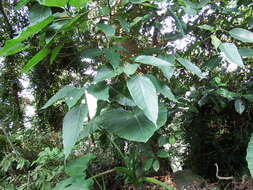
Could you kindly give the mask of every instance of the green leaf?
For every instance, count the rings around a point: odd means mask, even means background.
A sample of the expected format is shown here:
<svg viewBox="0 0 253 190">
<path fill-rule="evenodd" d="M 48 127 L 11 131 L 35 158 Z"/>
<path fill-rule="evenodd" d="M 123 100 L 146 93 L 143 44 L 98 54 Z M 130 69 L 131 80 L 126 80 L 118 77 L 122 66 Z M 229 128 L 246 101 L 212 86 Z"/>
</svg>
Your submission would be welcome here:
<svg viewBox="0 0 253 190">
<path fill-rule="evenodd" d="M 87 170 L 89 162 L 94 159 L 95 159 L 96 156 L 92 154 L 86 154 L 79 157 L 69 161 L 66 165 L 65 172 L 68 175 L 73 177 L 76 176 L 82 176 L 84 175 L 84 171 Z"/>
<path fill-rule="evenodd" d="M 252 132 L 251 137 L 247 148 L 247 152 L 246 159 L 248 164 L 248 168 L 250 172 L 251 176 L 253 176 L 253 134 Z"/>
<path fill-rule="evenodd" d="M 170 157 L 170 156 L 169 152 L 165 151 L 166 150 L 162 150 L 158 152 L 157 155 L 158 157 L 162 158 L 166 158 Z"/>
<path fill-rule="evenodd" d="M 74 7 L 80 8 L 84 6 L 89 0 L 70 0 L 69 2 L 69 6 L 70 5 Z"/>
<path fill-rule="evenodd" d="M 52 64 L 55 60 L 58 54 L 61 50 L 63 46 L 64 45 L 59 45 L 53 49 L 51 53 L 50 60 L 50 64 Z"/>
<path fill-rule="evenodd" d="M 43 49 L 39 51 L 36 55 L 31 58 L 26 65 L 22 68 L 22 72 L 27 72 L 33 67 L 41 61 L 50 53 L 50 49 L 48 48 L 43 48 Z"/>
<path fill-rule="evenodd" d="M 130 25 L 124 18 L 120 17 L 117 18 L 117 19 L 120 23 L 121 26 L 126 33 L 129 33 L 130 31 Z"/>
<path fill-rule="evenodd" d="M 99 122 L 101 126 L 102 127 L 110 132 L 111 132 L 120 137 L 131 141 L 142 142 L 147 142 L 149 139 L 154 133 L 157 130 L 166 123 L 167 117 L 167 109 L 162 104 L 159 108 L 159 115 L 157 123 L 157 127 L 148 119 L 147 119 L 142 111 L 138 109 L 131 112 L 120 109 L 109 110 L 102 113 L 100 117 Z"/>
<path fill-rule="evenodd" d="M 68 0 L 36 0 L 42 5 L 52 7 L 63 7 L 67 5 Z"/>
<path fill-rule="evenodd" d="M 235 108 L 236 112 L 240 114 L 241 115 L 244 111 L 245 109 L 245 105 L 241 99 L 237 99 L 234 103 Z"/>
<path fill-rule="evenodd" d="M 20 0 L 17 5 L 16 4 L 15 10 L 19 10 L 20 9 L 30 2 L 32 0 Z"/>
<path fill-rule="evenodd" d="M 234 38 L 243 42 L 246 42 L 253 43 L 253 33 L 245 29 L 239 28 L 235 28 L 229 31 L 230 36 L 232 36 Z"/>
<path fill-rule="evenodd" d="M 105 83 L 107 82 L 100 82 L 96 84 L 90 86 L 87 91 L 88 91 L 89 94 L 93 95 L 96 99 L 101 100 L 108 101 L 109 97 L 109 88 L 107 84 Z"/>
<path fill-rule="evenodd" d="M 125 74 L 126 73 L 128 76 L 134 74 L 138 68 L 139 65 L 137 64 L 133 64 L 128 63 L 124 64 L 123 70 Z"/>
<path fill-rule="evenodd" d="M 63 142 L 65 158 L 66 160 L 67 158 L 71 152 L 72 149 L 78 139 L 80 132 L 83 126 L 83 123 L 87 115 L 88 111 L 87 105 L 83 104 L 81 104 L 74 107 L 69 111 L 67 113 L 64 118 L 63 123 Z"/>
<path fill-rule="evenodd" d="M 117 74 L 110 66 L 106 65 L 102 65 L 97 71 L 97 75 L 94 78 L 94 82 L 96 82 L 97 83 L 102 81 L 108 79 L 115 77 Z"/>
<path fill-rule="evenodd" d="M 164 96 L 168 98 L 170 100 L 174 102 L 178 103 L 178 102 L 171 90 L 168 86 L 157 79 L 152 75 L 146 75 L 152 82 L 155 86 L 158 92 L 159 92 Z"/>
<path fill-rule="evenodd" d="M 173 55 L 167 55 L 166 56 L 162 56 L 158 57 L 160 58 L 167 61 L 167 62 L 171 63 L 171 66 L 161 66 L 159 67 L 163 73 L 164 77 L 165 76 L 169 81 L 173 75 L 173 74 L 175 70 L 175 56 Z"/>
<path fill-rule="evenodd" d="M 212 44 L 215 48 L 216 49 L 219 47 L 222 42 L 214 35 L 211 35 L 211 42 Z"/>
<path fill-rule="evenodd" d="M 147 117 L 151 121 L 152 121 L 155 125 L 158 117 L 158 98 L 156 92 L 155 86 L 154 85 L 149 78 L 148 78 L 144 76 L 136 76 L 131 78 L 131 79 L 127 81 L 127 86 L 130 93 L 135 103 L 139 108 L 143 110 L 143 111 Z"/>
<path fill-rule="evenodd" d="M 216 93 L 226 98 L 230 99 L 234 99 L 236 97 L 240 96 L 240 94 L 229 91 L 227 89 L 221 88 L 217 90 Z"/>
<path fill-rule="evenodd" d="M 219 47 L 219 48 L 226 58 L 230 63 L 235 64 L 243 68 L 245 67 L 244 65 L 241 57 L 236 46 L 232 43 L 222 43 Z"/>
<path fill-rule="evenodd" d="M 52 15 L 52 12 L 50 8 L 48 7 L 42 6 L 38 4 L 33 5 L 29 12 L 29 21 L 30 25 L 32 25 L 42 21 Z"/>
<path fill-rule="evenodd" d="M 120 55 L 113 50 L 108 48 L 107 48 L 103 50 L 104 53 L 106 58 L 110 63 L 115 70 L 119 65 L 120 63 Z"/>
<path fill-rule="evenodd" d="M 249 48 L 239 48 L 239 50 L 238 50 L 240 55 L 243 57 L 253 57 L 253 49 Z"/>
<path fill-rule="evenodd" d="M 104 32 L 107 37 L 111 37 L 115 35 L 115 29 L 111 26 L 107 24 L 99 23 L 101 24 L 97 24 L 96 27 L 103 32 Z"/>
<path fill-rule="evenodd" d="M 14 44 L 9 42 L 11 41 L 6 41 L 5 45 L 4 47 L 0 49 L 0 58 L 1 56 L 3 57 L 15 54 L 25 50 L 29 48 L 29 45 L 25 45 L 21 43 L 18 43 Z"/>
<path fill-rule="evenodd" d="M 139 179 L 141 180 L 139 181 L 151 183 L 158 185 L 159 185 L 167 190 L 174 190 L 174 188 L 170 187 L 166 184 L 154 178 L 148 177 L 143 177 Z"/>
<path fill-rule="evenodd" d="M 56 185 L 53 189 L 54 190 L 75 190 L 80 189 L 89 190 L 91 189 L 94 182 L 90 179 L 84 179 L 83 176 L 80 176 L 76 177 L 70 177 L 66 179 L 61 181 L 57 184 Z"/>
<path fill-rule="evenodd" d="M 81 57 L 84 58 L 95 58 L 93 57 L 101 56 L 103 53 L 104 52 L 99 49 L 88 49 L 86 50 L 83 52 L 82 51 Z"/>
<path fill-rule="evenodd" d="M 140 62 L 141 63 L 155 66 L 159 67 L 163 66 L 161 67 L 166 66 L 171 67 L 172 65 L 173 64 L 165 60 L 152 56 L 140 55 L 142 56 L 138 56 L 134 61 L 136 62 Z"/>
<path fill-rule="evenodd" d="M 213 26 L 208 25 L 204 24 L 206 25 L 201 25 L 197 27 L 204 30 L 207 30 L 212 32 L 216 30 L 215 29 Z"/>
<path fill-rule="evenodd" d="M 95 132 L 99 127 L 98 123 L 97 119 L 98 121 L 97 117 L 93 117 L 95 118 L 91 118 L 93 119 L 89 121 L 87 125 L 84 126 L 80 133 L 78 141 L 79 140 L 80 140 L 87 137 Z"/>
<path fill-rule="evenodd" d="M 53 104 L 58 101 L 62 99 L 65 99 L 69 107 L 69 108 L 76 104 L 79 99 L 81 98 L 84 93 L 84 89 L 82 88 L 76 88 L 72 86 L 64 86 L 63 88 L 58 91 L 55 95 L 48 100 L 48 102 L 40 109 L 45 109 Z"/>
<path fill-rule="evenodd" d="M 144 167 L 144 171 L 149 171 L 151 168 L 154 161 L 154 159 L 153 158 L 149 158 L 145 160 Z"/>
<path fill-rule="evenodd" d="M 157 172 L 160 168 L 160 164 L 158 160 L 155 160 L 153 163 L 153 169 Z"/>
<path fill-rule="evenodd" d="M 188 70 L 194 74 L 195 74 L 199 77 L 201 78 L 205 78 L 205 76 L 198 67 L 189 61 L 189 60 L 181 58 L 177 58 L 178 61 Z"/>
</svg>

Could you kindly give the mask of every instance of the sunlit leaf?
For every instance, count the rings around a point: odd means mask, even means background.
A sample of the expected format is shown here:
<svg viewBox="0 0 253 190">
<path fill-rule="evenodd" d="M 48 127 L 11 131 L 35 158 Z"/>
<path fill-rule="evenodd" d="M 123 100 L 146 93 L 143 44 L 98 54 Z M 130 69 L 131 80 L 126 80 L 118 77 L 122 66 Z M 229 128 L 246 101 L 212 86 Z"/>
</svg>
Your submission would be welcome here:
<svg viewBox="0 0 253 190">
<path fill-rule="evenodd" d="M 253 43 L 253 33 L 245 29 L 239 28 L 235 28 L 231 30 L 230 29 L 229 33 L 232 37 L 243 42 L 246 42 Z"/>
<path fill-rule="evenodd" d="M 205 76 L 199 68 L 200 67 L 198 67 L 194 64 L 189 61 L 189 60 L 181 58 L 177 58 L 178 61 L 188 70 L 194 74 L 195 74 L 199 77 L 202 78 L 206 77 Z"/>
<path fill-rule="evenodd" d="M 157 172 L 160 168 L 160 164 L 158 160 L 155 160 L 153 163 L 153 169 Z"/>
<path fill-rule="evenodd" d="M 111 37 L 115 35 L 115 29 L 111 26 L 107 24 L 105 24 L 99 23 L 101 24 L 97 24 L 96 27 L 103 32 L 104 32 L 107 37 Z"/>
<path fill-rule="evenodd" d="M 251 136 L 247 149 L 247 153 L 246 158 L 248 166 L 248 168 L 250 172 L 251 176 L 253 176 L 253 134 L 252 132 Z"/>
<path fill-rule="evenodd" d="M 131 75 L 135 73 L 139 65 L 138 64 L 134 64 L 126 63 L 124 66 L 123 71 L 124 69 L 124 71 L 127 75 Z"/>
<path fill-rule="evenodd" d="M 241 99 L 237 99 L 234 103 L 235 109 L 237 113 L 242 114 L 243 113 L 245 109 L 245 105 L 243 101 Z"/>
<path fill-rule="evenodd" d="M 88 93 L 92 95 L 99 100 L 101 100 L 108 101 L 109 95 L 109 89 L 108 85 L 104 82 L 99 82 L 99 83 L 91 85 L 88 89 L 88 91 L 87 89 Z"/>
<path fill-rule="evenodd" d="M 135 62 L 139 62 L 145 64 L 151 65 L 159 67 L 164 66 L 168 66 L 168 67 L 172 66 L 172 63 L 169 62 L 160 58 L 157 58 L 153 56 L 140 55 L 142 56 L 138 56 L 135 60 Z"/>
<path fill-rule="evenodd" d="M 69 3 L 71 6 L 79 8 L 84 6 L 89 0 L 69 0 Z"/>
<path fill-rule="evenodd" d="M 36 0 L 42 5 L 43 5 L 51 7 L 63 7 L 67 5 L 68 0 Z"/>
</svg>

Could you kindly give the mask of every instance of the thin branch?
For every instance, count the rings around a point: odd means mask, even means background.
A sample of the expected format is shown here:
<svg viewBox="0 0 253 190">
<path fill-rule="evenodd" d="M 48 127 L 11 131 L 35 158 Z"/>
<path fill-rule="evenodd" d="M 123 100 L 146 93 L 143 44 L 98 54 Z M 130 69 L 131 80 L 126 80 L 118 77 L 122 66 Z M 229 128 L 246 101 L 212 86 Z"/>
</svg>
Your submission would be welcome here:
<svg viewBox="0 0 253 190">
<path fill-rule="evenodd" d="M 222 177 L 218 175 L 219 171 L 218 164 L 217 163 L 213 164 L 216 166 L 216 177 L 221 180 L 232 180 L 235 178 L 233 176 L 227 177 Z"/>
</svg>

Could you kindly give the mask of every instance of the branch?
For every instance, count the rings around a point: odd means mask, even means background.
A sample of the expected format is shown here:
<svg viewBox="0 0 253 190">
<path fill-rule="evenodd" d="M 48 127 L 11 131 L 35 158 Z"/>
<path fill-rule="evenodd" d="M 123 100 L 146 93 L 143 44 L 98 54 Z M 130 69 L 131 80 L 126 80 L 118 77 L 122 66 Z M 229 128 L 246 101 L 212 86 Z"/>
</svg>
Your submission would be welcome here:
<svg viewBox="0 0 253 190">
<path fill-rule="evenodd" d="M 219 171 L 218 164 L 217 163 L 213 164 L 216 166 L 216 177 L 221 180 L 232 180 L 235 178 L 233 176 L 227 177 L 222 177 L 218 175 Z"/>
</svg>

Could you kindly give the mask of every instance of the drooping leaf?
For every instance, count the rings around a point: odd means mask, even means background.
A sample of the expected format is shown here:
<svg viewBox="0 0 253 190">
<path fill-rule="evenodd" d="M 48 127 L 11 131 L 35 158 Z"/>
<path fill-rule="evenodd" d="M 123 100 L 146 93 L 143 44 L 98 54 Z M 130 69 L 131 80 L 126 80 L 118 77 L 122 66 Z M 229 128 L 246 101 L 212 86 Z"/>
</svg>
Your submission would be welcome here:
<svg viewBox="0 0 253 190">
<path fill-rule="evenodd" d="M 94 78 L 94 82 L 96 82 L 97 83 L 102 81 L 108 79 L 115 77 L 117 74 L 110 66 L 106 65 L 102 65 L 97 71 L 97 75 Z"/>
<path fill-rule="evenodd" d="M 48 100 L 48 102 L 40 109 L 45 109 L 53 104 L 58 101 L 64 99 L 67 103 L 69 107 L 71 107 L 77 103 L 77 101 L 81 98 L 84 93 L 84 89 L 82 88 L 76 88 L 72 86 L 64 86 L 63 88 L 58 91 L 55 95 Z"/>
<path fill-rule="evenodd" d="M 198 67 L 194 64 L 189 61 L 189 60 L 181 58 L 177 58 L 177 59 L 179 62 L 180 63 L 188 70 L 194 74 L 195 74 L 199 77 L 201 78 L 205 78 L 205 76 L 199 68 L 200 67 Z"/>
<path fill-rule="evenodd" d="M 246 158 L 248 166 L 248 168 L 250 172 L 251 176 L 253 176 L 253 134 L 251 134 L 251 136 L 247 149 L 247 153 Z"/>
<path fill-rule="evenodd" d="M 239 28 L 235 28 L 231 30 L 230 29 L 229 33 L 232 37 L 243 42 L 246 42 L 253 43 L 253 33 L 245 29 Z"/>
<path fill-rule="evenodd" d="M 50 49 L 48 48 L 43 48 L 43 49 L 39 51 L 36 55 L 31 58 L 26 65 L 22 68 L 22 72 L 27 72 L 33 67 L 41 61 L 50 53 Z"/>
<path fill-rule="evenodd" d="M 82 176 L 84 175 L 84 171 L 87 170 L 89 162 L 94 159 L 95 159 L 96 156 L 92 154 L 86 154 L 79 157 L 69 161 L 66 165 L 65 169 L 65 173 L 70 176 L 72 177 L 77 176 Z"/>
<path fill-rule="evenodd" d="M 253 57 L 253 49 L 249 48 L 239 48 L 239 50 L 238 50 L 241 56 L 244 57 Z"/>
<path fill-rule="evenodd" d="M 103 50 L 103 51 L 105 55 L 105 56 L 110 63 L 115 70 L 119 65 L 120 63 L 120 55 L 113 50 L 111 49 L 107 48 Z"/>
<path fill-rule="evenodd" d="M 127 81 L 127 86 L 130 93 L 135 103 L 139 108 L 143 110 L 143 111 L 147 117 L 151 121 L 152 121 L 155 125 L 158 117 L 158 98 L 156 92 L 155 86 L 154 85 L 149 78 L 148 78 L 144 76 L 136 76 L 131 78 L 131 79 Z"/>
<path fill-rule="evenodd" d="M 219 47 L 219 48 L 221 51 L 225 56 L 230 63 L 235 64 L 243 68 L 245 67 L 244 65 L 241 57 L 236 46 L 232 43 L 222 43 Z"/>
<path fill-rule="evenodd" d="M 30 25 L 32 25 L 42 21 L 52 15 L 52 12 L 50 8 L 48 7 L 42 6 L 39 4 L 35 4 L 29 11 L 29 21 Z"/>
<path fill-rule="evenodd" d="M 245 109 L 245 105 L 243 101 L 241 99 L 237 99 L 234 103 L 235 109 L 237 113 L 242 114 L 243 113 Z"/>
<path fill-rule="evenodd" d="M 103 112 L 101 116 L 99 121 L 101 126 L 102 127 L 110 132 L 111 132 L 120 137 L 131 141 L 142 142 L 147 142 L 148 140 L 154 133 L 157 130 L 163 125 L 164 125 L 167 119 L 167 109 L 162 104 L 159 108 L 159 116 L 157 122 L 157 127 L 148 119 L 147 118 L 142 111 L 138 109 L 132 112 L 127 111 L 120 109 L 115 109 Z"/>
<path fill-rule="evenodd" d="M 155 66 L 160 67 L 166 66 L 171 67 L 172 65 L 173 64 L 165 60 L 152 56 L 140 55 L 142 56 L 138 56 L 134 61 L 136 62 L 140 62 L 141 63 Z"/>
<path fill-rule="evenodd" d="M 107 84 L 105 83 L 107 82 L 100 82 L 96 84 L 90 86 L 87 91 L 88 91 L 88 93 L 92 95 L 99 100 L 101 100 L 108 101 L 109 95 L 109 88 Z"/>
<path fill-rule="evenodd" d="M 68 0 L 36 0 L 42 5 L 52 7 L 63 7 L 67 5 Z"/>
<path fill-rule="evenodd" d="M 84 6 L 89 0 L 69 0 L 69 4 L 74 7 L 80 8 Z"/>
<path fill-rule="evenodd" d="M 178 102 L 171 90 L 168 86 L 157 79 L 152 75 L 146 75 L 152 82 L 155 86 L 158 92 L 159 92 L 164 96 L 166 97 L 170 100 L 174 102 Z"/>
<path fill-rule="evenodd" d="M 128 74 L 126 75 L 131 75 L 135 73 L 139 65 L 138 64 L 134 64 L 126 63 L 124 66 L 123 71 L 124 69 L 124 73 Z"/>
<path fill-rule="evenodd" d="M 50 64 L 52 64 L 56 58 L 58 54 L 61 50 L 63 46 L 64 45 L 59 45 L 53 49 L 51 53 L 50 60 Z"/>
<path fill-rule="evenodd" d="M 96 27 L 103 32 L 104 32 L 107 37 L 111 37 L 115 35 L 115 29 L 111 26 L 107 24 L 99 23 L 101 24 L 97 24 Z"/>
<path fill-rule="evenodd" d="M 85 104 L 81 104 L 74 107 L 68 111 L 64 118 L 63 123 L 63 145 L 64 149 L 65 159 L 67 159 L 67 158 L 71 152 L 72 149 L 79 137 L 79 135 L 83 125 L 83 123 L 87 115 L 88 111 L 87 105 Z"/>
</svg>

